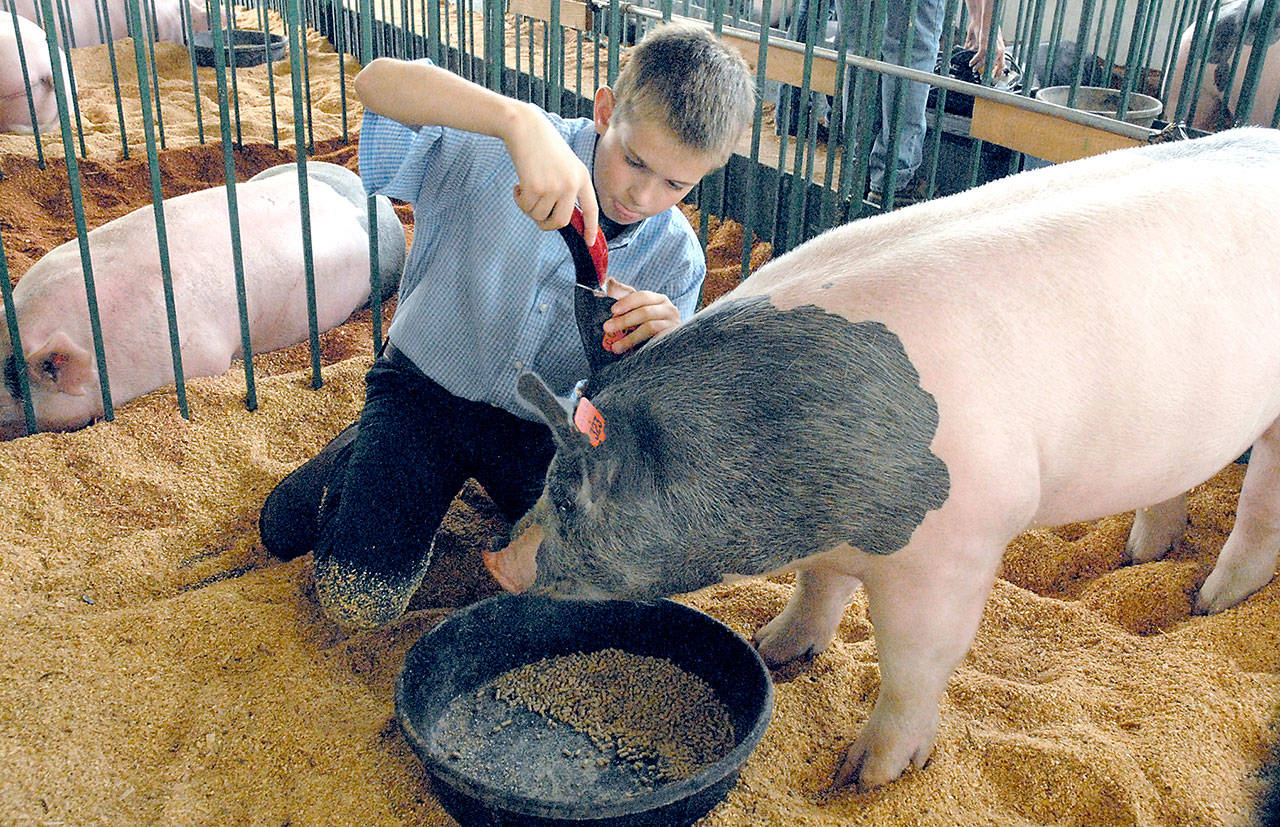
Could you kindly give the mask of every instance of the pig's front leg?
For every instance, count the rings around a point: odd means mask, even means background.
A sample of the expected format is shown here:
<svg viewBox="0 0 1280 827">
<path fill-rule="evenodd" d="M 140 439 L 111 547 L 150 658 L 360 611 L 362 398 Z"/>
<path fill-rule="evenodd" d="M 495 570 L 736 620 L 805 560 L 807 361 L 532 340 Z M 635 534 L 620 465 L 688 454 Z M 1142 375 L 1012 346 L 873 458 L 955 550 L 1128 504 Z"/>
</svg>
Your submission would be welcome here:
<svg viewBox="0 0 1280 827">
<path fill-rule="evenodd" d="M 796 659 L 817 654 L 826 649 L 834 638 L 845 609 L 861 583 L 857 578 L 836 571 L 824 564 L 798 570 L 795 588 L 784 610 L 755 634 L 755 643 L 758 651 L 769 666 L 776 667 Z"/>
<path fill-rule="evenodd" d="M 861 791 L 894 781 L 910 766 L 923 767 L 931 755 L 940 720 L 939 704 L 948 680 L 972 644 L 982 616 L 984 604 L 994 582 L 1003 547 L 1000 543 L 963 546 L 967 538 L 955 536 L 950 543 L 914 543 L 908 548 L 875 562 L 863 578 L 880 662 L 881 684 L 873 711 L 836 772 L 836 786 L 856 781 Z"/>
<path fill-rule="evenodd" d="M 1280 423 L 1274 423 L 1252 447 L 1249 462 L 1238 503 L 1234 525 L 1213 570 L 1201 588 L 1195 604 L 1195 612 L 1202 614 L 1219 612 L 1235 606 L 1271 581 L 1274 576 L 1280 547 Z"/>
<path fill-rule="evenodd" d="M 1158 504 L 1136 511 L 1133 525 L 1126 544 L 1126 553 L 1130 561 L 1135 564 L 1150 562 L 1162 558 L 1184 533 L 1188 517 L 1186 494 L 1181 494 Z"/>
</svg>

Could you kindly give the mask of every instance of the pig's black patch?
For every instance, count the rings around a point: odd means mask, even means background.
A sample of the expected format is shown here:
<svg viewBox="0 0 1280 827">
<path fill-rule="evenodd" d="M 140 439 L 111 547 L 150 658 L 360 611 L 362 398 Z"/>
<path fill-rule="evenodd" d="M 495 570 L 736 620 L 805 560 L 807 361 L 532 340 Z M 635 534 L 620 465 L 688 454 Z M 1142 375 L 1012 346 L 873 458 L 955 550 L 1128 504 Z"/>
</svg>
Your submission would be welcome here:
<svg viewBox="0 0 1280 827">
<path fill-rule="evenodd" d="M 23 400 L 22 384 L 20 380 L 18 361 L 15 353 L 11 353 L 4 359 L 4 381 L 6 389 L 13 399 L 19 401 Z"/>
<path fill-rule="evenodd" d="M 949 470 L 929 449 L 939 424 L 935 399 L 925 390 L 898 337 L 880 322 L 853 322 L 812 305 L 781 311 L 762 296 L 721 301 L 625 361 L 608 367 L 592 379 L 588 393 L 611 427 L 608 453 L 624 472 L 610 494 L 624 518 L 648 524 L 653 541 L 701 549 L 687 561 L 690 584 L 728 572 L 761 573 L 847 542 L 868 553 L 887 554 L 904 547 L 929 510 L 939 508 L 949 495 Z"/>
</svg>

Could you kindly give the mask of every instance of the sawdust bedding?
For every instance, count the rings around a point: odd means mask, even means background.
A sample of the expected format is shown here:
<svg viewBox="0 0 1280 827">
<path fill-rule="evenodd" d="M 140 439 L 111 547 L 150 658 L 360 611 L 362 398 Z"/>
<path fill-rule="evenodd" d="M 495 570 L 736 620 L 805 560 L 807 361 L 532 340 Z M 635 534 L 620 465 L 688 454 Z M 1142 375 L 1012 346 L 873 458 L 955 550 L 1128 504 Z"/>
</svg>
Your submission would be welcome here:
<svg viewBox="0 0 1280 827">
<path fill-rule="evenodd" d="M 257 358 L 259 408 L 246 411 L 243 369 L 188 383 L 191 419 L 179 417 L 171 388 L 120 407 L 114 420 L 68 434 L 43 434 L 0 445 L 0 751 L 0 823 L 276 823 L 449 824 L 393 717 L 392 686 L 408 646 L 452 610 L 495 592 L 478 554 L 504 526 L 478 487 L 464 490 L 446 519 L 426 581 L 403 618 L 379 631 L 345 635 L 316 612 L 308 557 L 280 563 L 262 551 L 256 512 L 272 486 L 357 416 L 372 352 L 368 310 L 322 338 L 323 386 L 313 390 L 306 345 Z M 1134 567 L 1122 564 L 1130 515 L 1026 533 L 1012 544 L 974 646 L 948 685 L 934 760 L 892 786 L 865 794 L 829 789 L 839 754 L 870 713 L 878 684 L 875 648 L 862 596 L 850 607 L 833 646 L 805 667 L 776 674 L 777 705 L 770 729 L 728 798 L 706 817 L 705 825 L 986 824 L 1247 824 L 1265 783 L 1280 681 L 1280 584 L 1273 583 L 1236 609 L 1214 617 L 1191 616 L 1192 597 L 1231 529 L 1243 468 L 1232 465 L 1192 493 L 1189 534 L 1166 561 Z M 75 234 L 59 163 L 39 171 L 29 149 L 0 141 L 0 228 L 14 281 L 43 253 Z M 146 162 L 107 143 L 81 160 L 90 226 L 148 202 Z M 682 598 L 747 635 L 782 608 L 791 588 L 786 577 L 717 586 Z M 160 155 L 166 196 L 220 182 L 221 151 L 183 132 L 169 107 L 169 147 Z M 732 284 L 740 258 L 741 228 L 712 222 L 710 297 Z M 250 141 L 235 155 L 240 176 L 293 159 L 293 148 Z M 316 132 L 317 157 L 355 168 L 355 154 L 336 120 Z M 310 76 L 315 100 L 337 100 L 337 70 Z M 270 108 L 242 106 L 241 120 L 260 130 Z M 105 51 L 73 55 L 86 77 Z"/>
</svg>

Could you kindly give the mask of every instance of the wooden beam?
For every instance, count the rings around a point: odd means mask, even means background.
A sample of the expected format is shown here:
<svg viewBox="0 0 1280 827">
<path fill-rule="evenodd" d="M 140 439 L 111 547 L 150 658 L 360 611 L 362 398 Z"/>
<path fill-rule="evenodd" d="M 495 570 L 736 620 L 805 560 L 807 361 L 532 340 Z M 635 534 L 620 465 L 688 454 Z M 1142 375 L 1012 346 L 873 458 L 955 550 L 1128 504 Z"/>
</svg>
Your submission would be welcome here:
<svg viewBox="0 0 1280 827">
<path fill-rule="evenodd" d="M 804 54 L 770 44 L 766 61 L 766 76 L 770 79 L 796 87 L 802 87 Z M 814 54 L 810 80 L 810 90 L 834 96 L 837 62 L 833 59 Z M 755 39 L 747 38 L 725 32 L 722 37 L 722 41 L 738 49 L 753 71 L 757 69 L 759 45 Z"/>
<path fill-rule="evenodd" d="M 1056 117 L 981 98 L 975 98 L 970 128 L 970 136 L 1056 163 L 1077 159 L 1116 149 L 1144 145 L 1143 141 Z"/>
<path fill-rule="evenodd" d="M 591 30 L 591 17 L 590 8 L 587 3 L 574 0 L 560 0 L 560 23 L 562 27 L 585 31 Z M 514 14 L 535 18 L 549 23 L 551 19 L 551 0 L 510 0 L 508 11 Z"/>
</svg>

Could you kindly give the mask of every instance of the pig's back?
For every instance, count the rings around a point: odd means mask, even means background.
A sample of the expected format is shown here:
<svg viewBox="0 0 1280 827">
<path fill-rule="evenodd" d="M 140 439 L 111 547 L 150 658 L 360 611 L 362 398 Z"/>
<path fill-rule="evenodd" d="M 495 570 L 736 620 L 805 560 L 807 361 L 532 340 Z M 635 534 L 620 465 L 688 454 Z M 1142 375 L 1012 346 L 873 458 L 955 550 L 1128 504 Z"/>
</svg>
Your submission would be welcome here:
<svg viewBox="0 0 1280 827">
<path fill-rule="evenodd" d="M 1280 136 L 1269 130 L 1235 130 L 1216 137 L 1117 153 L 1016 176 L 943 200 L 838 228 L 763 268 L 734 292 L 740 296 L 767 292 L 780 309 L 812 303 L 854 321 L 879 321 L 897 336 L 940 411 L 936 451 L 945 461 L 984 465 L 976 480 L 1017 456 L 1033 455 L 1045 496 L 1038 520 L 1054 522 L 1056 501 L 1070 501 L 1073 516 L 1083 499 L 1099 514 L 1112 513 L 1116 498 L 1149 481 L 1151 466 L 1169 469 L 1151 500 L 1195 485 L 1241 451 L 1280 413 L 1280 237 L 1274 226 L 1280 211 Z"/>
</svg>

